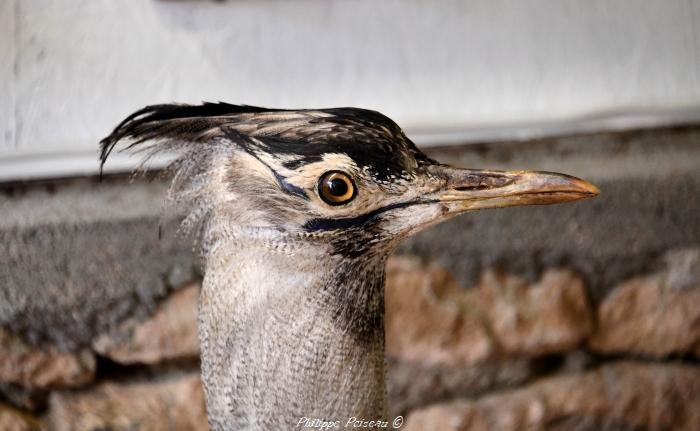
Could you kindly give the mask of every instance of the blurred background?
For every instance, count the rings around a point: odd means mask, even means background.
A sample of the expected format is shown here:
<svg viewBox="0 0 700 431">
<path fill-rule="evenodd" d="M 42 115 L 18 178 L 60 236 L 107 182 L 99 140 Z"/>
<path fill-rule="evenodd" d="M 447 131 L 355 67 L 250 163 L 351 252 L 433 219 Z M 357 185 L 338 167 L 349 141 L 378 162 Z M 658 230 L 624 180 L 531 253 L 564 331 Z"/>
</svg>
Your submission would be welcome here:
<svg viewBox="0 0 700 431">
<path fill-rule="evenodd" d="M 700 31 L 700 3 L 692 0 L 439 1 L 251 0 L 0 0 L 0 429 L 113 430 L 206 429 L 199 375 L 195 315 L 200 275 L 187 243 L 173 238 L 177 220 L 160 218 L 165 181 L 129 178 L 137 161 L 120 153 L 106 165 L 104 180 L 98 181 L 97 145 L 123 118 L 143 106 L 155 103 L 216 101 L 281 108 L 361 107 L 379 110 L 394 119 L 416 143 L 434 159 L 463 167 L 554 170 L 595 181 L 603 192 L 597 199 L 553 207 L 515 208 L 471 214 L 436 227 L 404 243 L 389 263 L 387 294 L 387 347 L 392 414 L 407 416 L 407 428 L 417 430 L 700 430 Z"/>
</svg>

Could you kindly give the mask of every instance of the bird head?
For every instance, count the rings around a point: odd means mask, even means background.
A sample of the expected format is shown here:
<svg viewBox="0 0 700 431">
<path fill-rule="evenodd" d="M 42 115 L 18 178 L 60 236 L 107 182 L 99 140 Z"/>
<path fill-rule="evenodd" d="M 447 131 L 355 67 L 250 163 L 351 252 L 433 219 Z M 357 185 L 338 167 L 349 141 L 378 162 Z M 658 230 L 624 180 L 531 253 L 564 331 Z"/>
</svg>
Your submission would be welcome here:
<svg viewBox="0 0 700 431">
<path fill-rule="evenodd" d="M 170 167 L 173 175 L 170 199 L 190 209 L 183 225 L 204 225 L 210 237 L 227 232 L 232 236 L 253 234 L 257 237 L 320 244 L 328 247 L 331 253 L 346 256 L 387 254 L 402 238 L 467 211 L 491 208 L 572 201 L 597 195 L 598 191 L 592 184 L 571 176 L 547 172 L 468 169 L 455 168 L 434 161 L 419 150 L 393 121 L 378 112 L 353 108 L 313 110 L 276 110 L 219 103 L 206 103 L 202 105 L 158 105 L 146 107 L 127 118 L 102 143 L 101 159 L 103 164 L 114 147 L 123 141 L 128 149 L 146 151 L 149 156 L 161 152 L 177 151 L 180 155 Z"/>
</svg>

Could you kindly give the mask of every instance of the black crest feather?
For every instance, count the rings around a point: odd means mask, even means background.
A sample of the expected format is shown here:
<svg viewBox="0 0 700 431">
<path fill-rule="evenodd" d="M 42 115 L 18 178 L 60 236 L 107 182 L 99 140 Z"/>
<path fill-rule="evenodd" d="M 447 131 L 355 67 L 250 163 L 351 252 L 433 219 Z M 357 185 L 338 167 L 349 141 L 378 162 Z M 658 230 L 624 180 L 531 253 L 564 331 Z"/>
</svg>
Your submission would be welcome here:
<svg viewBox="0 0 700 431">
<path fill-rule="evenodd" d="M 311 110 L 305 109 L 298 110 L 270 109 L 253 106 L 206 102 L 200 105 L 174 104 L 151 105 L 133 113 L 118 125 L 111 134 L 101 141 L 101 171 L 109 155 L 121 141 L 127 141 L 122 149 L 147 154 L 142 164 L 157 153 L 184 150 L 202 150 L 200 143 L 217 143 L 234 142 L 243 148 L 247 148 L 253 138 L 258 149 L 273 154 L 284 154 L 288 156 L 284 166 L 292 169 L 304 164 L 321 160 L 325 153 L 345 153 L 360 166 L 368 169 L 380 181 L 388 181 L 392 176 L 397 177 L 404 175 L 408 158 L 420 163 L 431 162 L 403 133 L 398 125 L 377 111 L 349 107 Z"/>
<path fill-rule="evenodd" d="M 126 118 L 115 128 L 111 134 L 100 141 L 100 172 L 108 157 L 118 143 L 123 140 L 127 139 L 131 142 L 124 149 L 129 149 L 146 141 L 168 139 L 182 141 L 196 142 L 206 133 L 213 130 L 230 121 L 232 116 L 241 114 L 280 111 L 266 108 L 244 105 L 235 105 L 222 102 L 215 103 L 205 102 L 200 105 L 176 104 L 162 104 L 146 106 L 130 115 Z"/>
</svg>

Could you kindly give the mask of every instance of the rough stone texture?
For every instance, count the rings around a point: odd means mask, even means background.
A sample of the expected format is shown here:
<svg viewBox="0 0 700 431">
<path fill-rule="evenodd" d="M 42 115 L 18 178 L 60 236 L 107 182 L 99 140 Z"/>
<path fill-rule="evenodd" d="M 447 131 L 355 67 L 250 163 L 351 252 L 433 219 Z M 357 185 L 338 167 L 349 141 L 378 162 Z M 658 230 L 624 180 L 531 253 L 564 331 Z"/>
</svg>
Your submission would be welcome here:
<svg viewBox="0 0 700 431">
<path fill-rule="evenodd" d="M 408 361 L 416 361 L 432 365 L 461 366 L 481 362 L 493 354 L 494 346 L 479 315 L 464 313 L 457 303 L 441 300 L 437 295 L 447 295 L 447 291 L 454 291 L 458 289 L 447 272 L 438 267 L 422 265 L 418 259 L 400 259 L 396 258 L 389 261 L 387 269 L 386 302 L 386 349 L 388 355 Z"/>
<path fill-rule="evenodd" d="M 670 250 L 664 257 L 664 267 L 660 274 L 665 278 L 665 284 L 668 288 L 679 290 L 700 287 L 700 247 L 695 247 L 686 249 Z"/>
<path fill-rule="evenodd" d="M 680 430 L 694 431 L 700 429 L 700 410 L 697 403 L 700 396 L 700 367 L 672 364 L 648 364 L 623 362 L 605 365 L 596 370 L 581 374 L 565 375 L 544 379 L 521 389 L 488 396 L 474 401 L 463 400 L 437 405 L 416 411 L 410 415 L 404 430 L 411 431 L 467 431 L 496 430 L 503 431 L 567 429 L 572 430 L 594 429 L 603 430 L 609 429 Z M 562 424 L 572 425 L 563 429 Z"/>
<path fill-rule="evenodd" d="M 42 389 L 38 388 L 28 388 L 20 386 L 16 384 L 4 383 L 0 383 L 0 399 L 22 410 L 32 412 L 38 412 L 45 409 L 47 401 L 48 395 L 50 389 L 46 388 Z"/>
<path fill-rule="evenodd" d="M 102 335 L 93 344 L 94 350 L 100 354 L 122 364 L 155 364 L 169 360 L 190 359 L 197 359 L 199 355 L 199 343 L 197 331 L 197 302 L 199 291 L 199 284 L 193 284 L 176 291 L 160 304 L 154 314 L 148 319 L 144 321 L 130 319 L 122 323 L 115 333 Z"/>
<path fill-rule="evenodd" d="M 623 283 L 614 290 L 599 307 L 597 329 L 589 341 L 589 347 L 594 351 L 606 354 L 642 355 L 660 358 L 673 354 L 696 353 L 700 350 L 700 279 L 697 272 L 700 267 L 700 251 L 696 249 L 674 252 L 667 257 L 668 269 L 653 275 L 639 277 Z"/>
<path fill-rule="evenodd" d="M 5 431 L 37 431 L 46 429 L 38 419 L 30 416 L 0 402 L 0 430 Z"/>
<path fill-rule="evenodd" d="M 7 245 L 0 248 L 0 323 L 34 344 L 51 343 L 63 350 L 74 350 L 88 345 L 95 336 L 114 329 L 118 323 L 129 317 L 145 318 L 167 293 L 170 286 L 178 286 L 194 278 L 189 242 L 175 239 L 176 224 L 171 220 L 162 223 L 162 238 L 158 238 L 160 215 L 165 191 L 164 184 L 143 182 L 132 184 L 109 180 L 97 184 L 85 180 L 27 189 L 17 186 L 0 195 L 0 244 Z"/>
<path fill-rule="evenodd" d="M 42 349 L 30 345 L 24 342 L 19 338 L 0 328 L 0 382 L 16 384 L 26 387 L 39 388 L 80 386 L 90 382 L 94 377 L 96 365 L 94 355 L 87 349 L 75 354 L 60 352 L 52 347 Z"/>
<path fill-rule="evenodd" d="M 444 269 L 434 264 L 426 265 L 416 258 L 392 257 L 387 267 L 386 306 L 386 348 L 390 362 L 388 382 L 392 413 L 398 415 L 428 403 L 461 396 L 472 395 L 520 384 L 541 372 L 542 365 L 547 369 L 547 358 L 532 360 L 526 358 L 566 352 L 581 344 L 590 331 L 591 318 L 582 281 L 567 270 L 548 270 L 537 284 L 530 285 L 518 277 L 488 272 L 482 278 L 477 289 L 460 289 Z M 571 365 L 567 367 L 578 372 L 585 364 L 578 367 Z"/>
<path fill-rule="evenodd" d="M 561 352 L 573 349 L 583 341 L 591 331 L 592 321 L 584 285 L 582 280 L 569 270 L 546 270 L 539 282 L 530 285 L 519 277 L 504 275 L 492 270 L 486 272 L 479 283 L 479 288 L 484 298 L 485 308 L 489 318 L 491 331 L 504 352 L 511 355 L 521 354 L 530 356 Z"/>
<path fill-rule="evenodd" d="M 419 260 L 395 257 L 389 260 L 387 271 L 386 304 L 386 344 L 387 354 L 398 359 L 425 364 L 444 366 L 463 366 L 481 363 L 495 356 L 534 356 L 567 351 L 582 343 L 591 330 L 591 318 L 583 281 L 567 270 L 547 270 L 539 282 L 531 285 L 520 278 L 489 271 L 482 277 L 477 289 L 460 289 L 446 271 L 435 265 L 422 265 Z"/>
<path fill-rule="evenodd" d="M 415 362 L 401 361 L 389 358 L 388 362 L 387 381 L 389 400 L 390 416 L 405 415 L 413 409 L 450 399 L 468 396 L 480 395 L 490 391 L 514 387 L 526 381 L 539 373 L 537 362 L 524 358 L 517 358 L 506 360 L 490 361 L 485 364 L 466 366 L 444 366 L 428 365 Z"/>
<path fill-rule="evenodd" d="M 54 393 L 51 398 L 49 420 L 54 431 L 78 431 L 111 430 L 116 431 L 139 430 L 143 431 L 200 430 L 208 429 L 202 388 L 199 376 L 195 374 L 163 378 L 155 381 L 128 383 L 103 383 L 89 390 L 81 392 L 64 392 Z"/>
</svg>

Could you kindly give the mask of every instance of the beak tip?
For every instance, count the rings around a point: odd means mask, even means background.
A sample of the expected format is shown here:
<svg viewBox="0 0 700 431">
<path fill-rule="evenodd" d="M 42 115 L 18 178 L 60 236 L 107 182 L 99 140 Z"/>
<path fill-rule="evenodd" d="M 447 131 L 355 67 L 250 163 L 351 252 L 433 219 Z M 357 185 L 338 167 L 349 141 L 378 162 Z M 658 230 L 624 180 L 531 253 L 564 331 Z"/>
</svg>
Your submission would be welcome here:
<svg viewBox="0 0 700 431">
<path fill-rule="evenodd" d="M 579 190 L 587 197 L 594 197 L 600 194 L 600 189 L 595 185 L 587 181 L 579 179 L 576 185 Z"/>
</svg>

